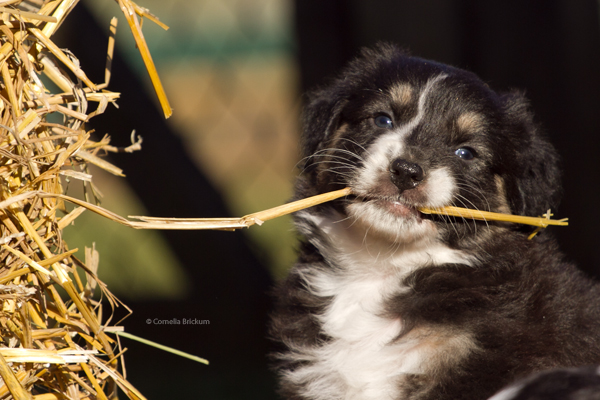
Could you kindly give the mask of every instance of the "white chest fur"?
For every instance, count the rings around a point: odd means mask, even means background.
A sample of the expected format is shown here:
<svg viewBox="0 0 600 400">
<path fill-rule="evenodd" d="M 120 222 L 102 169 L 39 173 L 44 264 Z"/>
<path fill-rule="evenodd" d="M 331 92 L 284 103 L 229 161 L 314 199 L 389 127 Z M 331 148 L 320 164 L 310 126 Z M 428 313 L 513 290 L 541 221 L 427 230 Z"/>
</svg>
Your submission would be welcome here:
<svg viewBox="0 0 600 400">
<path fill-rule="evenodd" d="M 400 395 L 402 379 L 406 374 L 424 374 L 442 345 L 445 349 L 449 345 L 465 349 L 470 348 L 471 341 L 468 335 L 422 329 L 397 339 L 402 329 L 402 316 L 390 316 L 385 309 L 386 301 L 396 294 L 410 289 L 402 285 L 403 278 L 412 271 L 422 266 L 446 263 L 469 263 L 469 258 L 462 253 L 451 249 L 432 239 L 409 245 L 390 245 L 371 240 L 347 223 L 335 222 L 337 218 L 321 218 L 307 214 L 302 216 L 314 222 L 328 238 L 327 243 L 313 242 L 334 267 L 325 271 L 306 269 L 298 272 L 303 276 L 307 286 L 315 295 L 332 298 L 331 305 L 318 317 L 324 332 L 332 339 L 319 347 L 295 349 L 297 357 L 311 362 L 287 375 L 289 380 L 303 384 L 306 389 L 303 395 L 312 399 L 397 399 Z"/>
</svg>

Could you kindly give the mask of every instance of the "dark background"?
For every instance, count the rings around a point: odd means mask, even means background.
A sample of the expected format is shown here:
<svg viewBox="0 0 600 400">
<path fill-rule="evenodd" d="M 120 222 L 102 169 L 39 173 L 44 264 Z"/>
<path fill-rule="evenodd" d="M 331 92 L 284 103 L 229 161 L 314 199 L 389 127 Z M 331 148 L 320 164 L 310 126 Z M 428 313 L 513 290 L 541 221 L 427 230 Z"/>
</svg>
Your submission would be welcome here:
<svg viewBox="0 0 600 400">
<path fill-rule="evenodd" d="M 570 218 L 570 228 L 554 228 L 564 251 L 588 273 L 600 276 L 600 249 L 597 225 L 600 220 L 600 168 L 598 154 L 600 138 L 596 121 L 600 108 L 600 32 L 597 1 L 591 0 L 559 0 L 483 2 L 474 0 L 370 0 L 296 0 L 295 5 L 297 53 L 303 91 L 321 83 L 354 56 L 359 48 L 383 40 L 398 43 L 413 54 L 471 70 L 497 90 L 521 89 L 526 92 L 540 121 L 564 159 L 564 200 L 556 216 Z M 122 339 L 129 350 L 126 354 L 128 378 L 147 398 L 274 399 L 275 380 L 268 371 L 266 357 L 269 345 L 265 339 L 269 300 L 267 293 L 273 282 L 264 265 L 248 245 L 243 232 L 167 232 L 162 233 L 193 281 L 193 294 L 185 300 L 174 302 L 127 302 L 135 313 L 124 322 L 128 331 L 212 360 L 208 367 Z M 205 217 L 220 217 L 229 215 L 222 199 L 188 157 L 180 140 L 156 111 L 153 93 L 146 92 L 139 80 L 117 53 L 114 60 L 111 90 L 123 93 L 119 110 L 109 109 L 106 114 L 92 120 L 91 127 L 100 132 L 112 132 L 114 138 L 128 138 L 132 128 L 145 133 L 143 152 L 113 157 L 113 162 L 126 171 L 128 182 L 142 200 L 150 215 L 197 217 L 199 209 Z M 78 6 L 60 31 L 59 45 L 73 51 L 85 65 L 98 65 L 98 50 L 106 47 L 104 31 L 98 28 L 84 6 Z M 199 318 L 211 320 L 211 325 L 202 328 L 158 326 L 148 329 L 146 318 L 181 319 L 195 315 L 201 308 Z M 157 161 L 168 153 L 175 173 L 164 177 Z M 102 71 L 86 71 L 94 80 L 101 81 Z M 84 37 L 68 32 L 90 32 Z"/>
</svg>

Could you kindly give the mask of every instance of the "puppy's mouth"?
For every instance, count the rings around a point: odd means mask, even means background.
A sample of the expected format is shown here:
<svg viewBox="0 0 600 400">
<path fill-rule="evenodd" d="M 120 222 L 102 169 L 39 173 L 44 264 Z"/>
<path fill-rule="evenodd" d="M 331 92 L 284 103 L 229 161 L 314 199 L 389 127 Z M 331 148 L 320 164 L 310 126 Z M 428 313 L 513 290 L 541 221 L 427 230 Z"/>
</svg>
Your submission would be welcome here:
<svg viewBox="0 0 600 400">
<path fill-rule="evenodd" d="M 426 216 L 419 211 L 417 207 L 409 204 L 406 202 L 399 199 L 391 199 L 380 197 L 361 196 L 353 195 L 348 197 L 349 200 L 354 203 L 369 203 L 386 212 L 398 218 L 411 219 L 416 219 L 419 223 Z"/>
</svg>

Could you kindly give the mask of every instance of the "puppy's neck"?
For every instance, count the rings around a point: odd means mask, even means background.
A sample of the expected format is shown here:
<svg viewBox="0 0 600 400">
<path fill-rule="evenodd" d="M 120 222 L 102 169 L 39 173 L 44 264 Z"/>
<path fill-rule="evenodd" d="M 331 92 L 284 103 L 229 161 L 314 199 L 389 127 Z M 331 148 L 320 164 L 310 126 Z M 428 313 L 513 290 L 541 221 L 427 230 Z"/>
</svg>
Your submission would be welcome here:
<svg viewBox="0 0 600 400">
<path fill-rule="evenodd" d="M 472 265 L 474 261 L 473 257 L 463 251 L 450 248 L 435 231 L 428 235 L 408 237 L 400 234 L 395 238 L 377 232 L 364 224 L 347 218 L 338 212 L 333 211 L 327 214 L 313 214 L 305 211 L 299 215 L 299 220 L 307 223 L 299 222 L 300 230 L 332 266 L 345 273 L 363 275 L 377 273 L 391 274 L 405 276 L 420 267 L 453 263 Z M 307 226 L 311 227 L 307 233 Z"/>
</svg>

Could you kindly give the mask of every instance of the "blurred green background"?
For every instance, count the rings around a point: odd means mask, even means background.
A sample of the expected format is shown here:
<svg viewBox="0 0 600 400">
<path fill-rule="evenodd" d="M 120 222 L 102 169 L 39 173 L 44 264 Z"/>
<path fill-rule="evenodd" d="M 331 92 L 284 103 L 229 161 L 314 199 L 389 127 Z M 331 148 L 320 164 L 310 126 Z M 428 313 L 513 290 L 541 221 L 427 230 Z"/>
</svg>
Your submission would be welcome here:
<svg viewBox="0 0 600 400">
<path fill-rule="evenodd" d="M 291 2 L 286 0 L 177 0 L 171 1 L 145 0 L 137 3 L 148 9 L 170 28 L 167 32 L 148 20 L 144 20 L 143 31 L 174 112 L 168 123 L 183 141 L 189 156 L 222 194 L 233 215 L 240 216 L 284 203 L 290 198 L 297 154 L 296 150 L 299 102 L 297 66 L 294 61 Z M 100 276 L 113 292 L 124 299 L 165 298 L 180 298 L 186 294 L 188 277 L 158 233 L 150 231 L 130 231 L 85 212 L 73 226 L 65 230 L 65 237 L 71 247 L 84 248 L 94 242 L 101 257 Z M 294 260 L 294 240 L 289 217 L 284 217 L 247 231 L 274 277 L 281 277 Z M 154 92 L 128 26 L 117 4 L 110 1 L 90 1 L 84 3 L 92 12 L 99 25 L 108 31 L 109 21 L 114 15 L 119 18 L 116 41 L 117 47 L 145 84 L 149 93 Z M 103 206 L 122 215 L 149 215 L 123 179 L 95 170 L 93 174 L 95 185 L 104 192 Z M 203 210 L 198 209 L 196 217 L 204 217 Z M 137 131 L 143 138 L 146 133 Z"/>
</svg>

